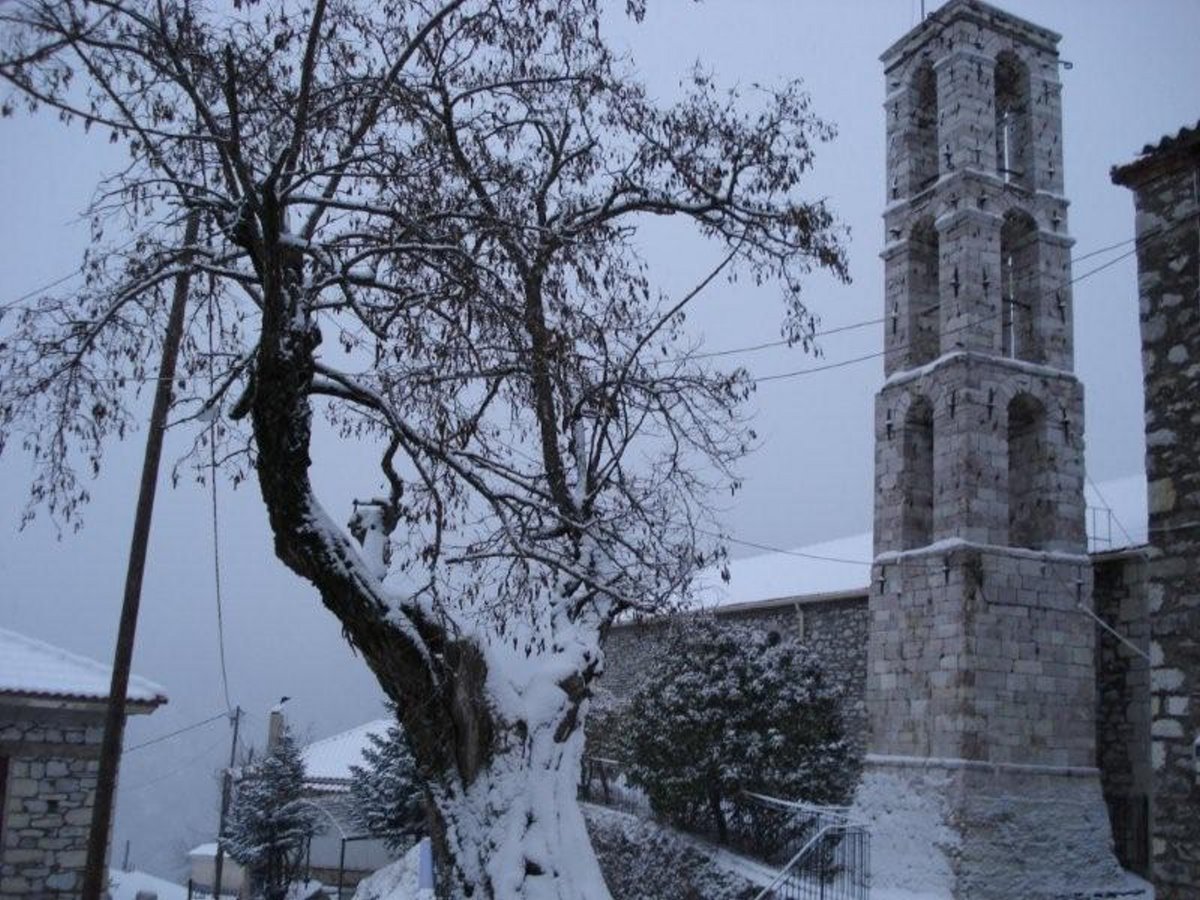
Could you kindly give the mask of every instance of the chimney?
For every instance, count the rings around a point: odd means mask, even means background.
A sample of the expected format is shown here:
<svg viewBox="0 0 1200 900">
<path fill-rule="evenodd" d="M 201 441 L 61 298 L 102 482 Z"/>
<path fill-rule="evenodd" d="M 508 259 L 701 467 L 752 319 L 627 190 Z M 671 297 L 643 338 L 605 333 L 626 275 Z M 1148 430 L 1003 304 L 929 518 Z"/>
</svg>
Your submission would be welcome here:
<svg viewBox="0 0 1200 900">
<path fill-rule="evenodd" d="M 275 748 L 279 742 L 285 726 L 285 719 L 282 706 L 291 698 L 284 696 L 270 712 L 269 719 L 266 751 L 269 755 Z"/>
</svg>

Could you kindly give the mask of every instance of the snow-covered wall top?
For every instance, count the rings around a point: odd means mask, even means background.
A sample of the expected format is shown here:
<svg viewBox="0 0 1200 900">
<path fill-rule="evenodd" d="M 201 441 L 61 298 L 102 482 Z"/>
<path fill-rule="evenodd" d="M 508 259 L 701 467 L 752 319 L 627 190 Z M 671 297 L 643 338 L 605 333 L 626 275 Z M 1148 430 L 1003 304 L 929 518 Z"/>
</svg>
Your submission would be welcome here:
<svg viewBox="0 0 1200 900">
<path fill-rule="evenodd" d="M 72 699 L 105 700 L 108 696 L 112 673 L 110 668 L 98 662 L 44 642 L 0 627 L 0 694 Z M 167 701 L 165 690 L 157 684 L 135 675 L 130 675 L 126 700 L 133 703 L 160 704 Z"/>
<path fill-rule="evenodd" d="M 782 551 L 774 551 L 730 560 L 728 565 L 730 580 L 726 583 L 715 569 L 706 569 L 698 575 L 693 590 L 697 603 L 706 608 L 844 592 L 868 592 L 872 556 L 872 537 L 869 531 L 858 534 Z M 1089 548 L 1094 552 L 1102 552 L 1143 544 L 1147 539 L 1147 488 L 1144 474 L 1139 473 L 1095 484 L 1089 478 L 1085 489 L 1088 517 Z"/>
</svg>

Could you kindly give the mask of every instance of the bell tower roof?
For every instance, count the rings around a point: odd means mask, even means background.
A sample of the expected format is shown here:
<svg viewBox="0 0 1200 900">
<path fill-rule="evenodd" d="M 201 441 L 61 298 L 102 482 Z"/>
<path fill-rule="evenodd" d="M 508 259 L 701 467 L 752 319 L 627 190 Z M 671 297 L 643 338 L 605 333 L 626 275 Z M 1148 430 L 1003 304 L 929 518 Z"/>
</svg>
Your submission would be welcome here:
<svg viewBox="0 0 1200 900">
<path fill-rule="evenodd" d="M 1062 36 L 1054 31 L 1035 24 L 980 0 L 950 0 L 942 6 L 930 13 L 924 20 L 887 48 L 880 57 L 887 71 L 956 22 L 965 22 L 1009 37 L 1023 44 L 1055 53 Z"/>
</svg>

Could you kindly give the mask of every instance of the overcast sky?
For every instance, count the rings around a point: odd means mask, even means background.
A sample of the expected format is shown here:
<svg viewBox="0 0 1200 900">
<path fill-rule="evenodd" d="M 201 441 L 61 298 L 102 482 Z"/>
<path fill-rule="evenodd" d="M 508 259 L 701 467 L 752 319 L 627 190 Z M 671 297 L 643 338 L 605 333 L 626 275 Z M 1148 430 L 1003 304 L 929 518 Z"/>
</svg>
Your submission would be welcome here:
<svg viewBox="0 0 1200 900">
<path fill-rule="evenodd" d="M 884 198 L 884 81 L 878 55 L 919 20 L 919 0 L 707 0 L 652 0 L 650 15 L 640 29 L 619 22 L 615 33 L 656 95 L 670 99 L 680 78 L 697 59 L 729 83 L 804 77 L 818 112 L 838 124 L 839 138 L 820 152 L 807 191 L 827 198 L 850 229 L 851 286 L 814 277 L 807 298 L 828 329 L 882 316 L 881 214 Z M 1133 237 L 1132 198 L 1108 181 L 1109 166 L 1130 160 L 1143 145 L 1200 118 L 1199 2 L 1191 0 L 1010 0 L 1004 8 L 1062 33 L 1064 129 L 1066 184 L 1077 257 Z M 380 715 L 380 692 L 312 591 L 275 561 L 257 488 L 222 486 L 220 499 L 227 655 L 231 697 L 249 710 L 248 735 L 261 744 L 267 708 L 284 693 L 299 729 L 318 738 Z M 728 507 L 724 526 L 742 540 L 788 548 L 869 529 L 872 514 L 872 397 L 883 379 L 881 361 L 875 359 L 825 372 L 762 384 L 755 399 L 761 447 L 743 466 L 746 488 Z M 106 661 L 111 657 L 144 435 L 114 449 L 81 533 L 59 539 L 43 520 L 19 533 L 29 462 L 16 452 L 0 460 L 0 624 Z M 165 684 L 172 703 L 151 717 L 131 724 L 132 744 L 200 720 L 222 709 L 213 590 L 212 526 L 208 495 L 189 482 L 172 491 L 165 481 L 156 512 L 134 671 Z M 0 120 L 0 302 L 6 302 L 77 268 L 87 231 L 76 220 L 100 173 L 121 161 L 114 149 L 48 118 Z M 1129 257 L 1075 286 L 1077 369 L 1086 387 L 1087 465 L 1097 481 L 1141 470 L 1143 454 L 1134 261 Z M 228 746 L 228 730 L 216 723 L 127 756 L 118 807 L 117 851 L 132 836 L 134 863 L 171 876 L 186 846 L 212 838 L 217 796 L 212 774 Z M 774 292 L 715 283 L 690 319 L 713 351 L 777 340 L 782 309 Z M 705 275 L 715 256 L 710 249 L 671 225 L 647 229 L 643 245 L 664 288 L 682 291 Z M 754 375 L 771 375 L 871 354 L 881 347 L 882 325 L 826 338 L 819 361 L 792 349 L 738 355 Z M 335 491 L 358 465 L 354 448 L 325 443 L 317 448 L 318 484 Z M 1075 277 L 1123 253 L 1128 245 L 1078 264 Z M 167 442 L 168 462 L 184 448 L 181 435 Z"/>
</svg>

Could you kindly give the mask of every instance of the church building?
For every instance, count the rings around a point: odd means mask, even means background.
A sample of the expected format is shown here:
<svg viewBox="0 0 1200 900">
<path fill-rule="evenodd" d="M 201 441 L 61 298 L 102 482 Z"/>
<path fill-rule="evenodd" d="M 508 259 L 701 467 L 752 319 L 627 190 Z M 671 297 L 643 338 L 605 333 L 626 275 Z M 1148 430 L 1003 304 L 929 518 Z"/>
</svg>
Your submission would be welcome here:
<svg viewBox="0 0 1200 900">
<path fill-rule="evenodd" d="M 873 886 L 955 898 L 1143 897 L 1150 879 L 1160 900 L 1200 898 L 1200 529 L 1200 468 L 1196 461 L 1200 344 L 1200 125 L 1161 142 L 1112 175 L 1135 192 L 1146 397 L 1147 488 L 1090 484 L 1084 469 L 1083 388 L 1074 373 L 1071 246 L 1063 167 L 1059 35 L 978 0 L 951 0 L 884 51 L 886 156 L 884 378 L 875 403 L 875 512 L 871 547 L 856 548 L 854 540 L 734 561 L 731 587 L 700 584 L 718 615 L 797 635 L 843 691 L 847 721 L 868 763 L 854 811 L 872 824 Z M 630 691 L 663 626 L 654 621 L 621 623 L 609 638 L 604 686 L 619 696 Z M 1123 546 L 1088 540 L 1088 508 L 1109 505 L 1106 497 L 1119 499 L 1134 533 Z M 828 578 L 829 565 L 846 556 L 870 557 L 870 571 Z"/>
</svg>

